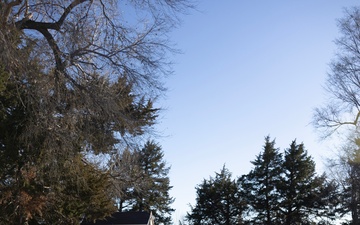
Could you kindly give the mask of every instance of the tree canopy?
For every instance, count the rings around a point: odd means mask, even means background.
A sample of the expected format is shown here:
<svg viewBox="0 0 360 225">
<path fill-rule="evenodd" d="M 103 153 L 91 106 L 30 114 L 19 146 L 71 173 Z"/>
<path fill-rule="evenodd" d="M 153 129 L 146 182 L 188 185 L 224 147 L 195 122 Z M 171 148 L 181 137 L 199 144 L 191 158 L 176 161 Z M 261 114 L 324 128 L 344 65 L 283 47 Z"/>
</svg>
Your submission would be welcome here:
<svg viewBox="0 0 360 225">
<path fill-rule="evenodd" d="M 191 210 L 187 215 L 187 221 L 191 224 L 283 224 L 333 224 L 342 216 L 339 210 L 342 206 L 339 200 L 341 196 L 337 185 L 324 174 L 320 176 L 315 173 L 315 163 L 307 153 L 303 144 L 298 144 L 294 140 L 290 145 L 282 154 L 275 145 L 275 140 L 271 141 L 267 135 L 263 149 L 251 163 L 254 165 L 253 169 L 247 174 L 240 176 L 236 181 L 231 179 L 231 174 L 229 170 L 224 167 L 215 177 L 212 177 L 208 180 L 204 179 L 202 183 L 196 187 L 196 202 L 195 206 L 191 206 Z"/>
<path fill-rule="evenodd" d="M 166 0 L 126 1 L 104 0 L 58 0 L 50 1 L 18 0 L 8 1 L 1 0 L 0 5 L 0 116 L 0 193 L 1 223 L 12 224 L 77 224 L 83 217 L 100 218 L 110 214 L 114 209 L 114 199 L 119 193 L 104 194 L 104 190 L 122 181 L 111 175 L 110 167 L 95 163 L 91 158 L 96 155 L 105 155 L 109 158 L 119 160 L 124 149 L 137 144 L 142 136 L 150 132 L 158 114 L 158 109 L 153 106 L 156 97 L 164 91 L 163 78 L 171 72 L 171 63 L 168 59 L 169 53 L 174 52 L 167 39 L 167 32 L 178 23 L 177 16 L 191 6 L 184 0 L 170 1 Z M 98 204 L 101 208 L 96 207 L 92 204 Z"/>
<path fill-rule="evenodd" d="M 242 218 L 242 213 L 245 209 L 245 205 L 240 193 L 236 180 L 231 178 L 231 173 L 224 166 L 219 173 L 216 173 L 215 177 L 210 177 L 208 180 L 204 179 L 202 183 L 196 187 L 196 202 L 195 206 L 191 207 L 191 212 L 187 214 L 187 219 L 191 224 L 196 225 L 206 224 L 204 225 L 217 224 L 230 225 L 241 224 Z"/>
<path fill-rule="evenodd" d="M 124 154 L 131 154 L 121 158 L 124 160 L 129 157 L 132 159 L 131 163 L 122 163 L 116 170 L 120 169 L 124 165 L 130 166 L 132 172 L 127 172 L 126 174 L 130 175 L 132 179 L 128 180 L 127 185 L 122 188 L 124 193 L 118 196 L 120 207 L 120 211 L 146 211 L 151 212 L 155 218 L 156 224 L 172 224 L 171 214 L 174 210 L 171 205 L 174 201 L 169 192 L 171 189 L 170 180 L 168 175 L 170 168 L 164 159 L 164 154 L 160 145 L 154 141 L 148 140 L 144 145 L 144 146 L 137 150 L 132 152 L 128 151 Z"/>
<path fill-rule="evenodd" d="M 269 135 L 265 139 L 263 150 L 259 155 L 257 155 L 255 160 L 251 162 L 255 167 L 246 175 L 242 176 L 239 180 L 241 184 L 241 189 L 243 193 L 250 210 L 254 216 L 251 220 L 253 224 L 275 224 L 280 222 L 277 216 L 279 213 L 279 201 L 280 197 L 277 188 L 280 182 L 282 171 L 283 173 L 282 160 L 282 155 L 276 147 L 275 144 L 275 140 L 271 141 Z"/>
</svg>

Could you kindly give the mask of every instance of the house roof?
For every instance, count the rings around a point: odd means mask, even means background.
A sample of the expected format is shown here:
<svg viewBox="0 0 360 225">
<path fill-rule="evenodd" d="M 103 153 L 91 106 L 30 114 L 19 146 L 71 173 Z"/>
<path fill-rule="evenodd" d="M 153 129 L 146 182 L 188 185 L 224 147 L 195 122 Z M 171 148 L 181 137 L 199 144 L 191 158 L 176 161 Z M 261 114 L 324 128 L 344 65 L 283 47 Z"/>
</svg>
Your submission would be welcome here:
<svg viewBox="0 0 360 225">
<path fill-rule="evenodd" d="M 103 220 L 97 220 L 96 223 L 88 222 L 83 223 L 80 225 L 121 225 L 132 224 L 145 225 L 149 224 L 149 220 L 151 219 L 151 214 L 146 212 L 117 212 L 108 217 L 107 217 Z"/>
</svg>

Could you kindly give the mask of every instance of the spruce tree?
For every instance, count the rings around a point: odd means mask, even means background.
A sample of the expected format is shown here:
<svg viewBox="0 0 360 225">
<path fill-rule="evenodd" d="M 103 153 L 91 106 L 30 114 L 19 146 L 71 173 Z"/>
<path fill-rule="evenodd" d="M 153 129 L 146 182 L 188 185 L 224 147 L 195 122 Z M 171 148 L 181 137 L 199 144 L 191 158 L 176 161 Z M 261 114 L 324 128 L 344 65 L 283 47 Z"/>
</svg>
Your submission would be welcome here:
<svg viewBox="0 0 360 225">
<path fill-rule="evenodd" d="M 266 224 L 268 225 L 277 223 L 277 218 L 279 207 L 280 196 L 276 188 L 278 185 L 282 172 L 282 155 L 276 147 L 275 149 L 275 140 L 271 141 L 269 135 L 265 139 L 265 144 L 261 153 L 257 155 L 255 160 L 251 162 L 254 166 L 250 173 L 241 177 L 240 182 L 242 186 L 242 190 L 252 213 L 253 217 L 251 220 L 251 224 Z"/>
<path fill-rule="evenodd" d="M 298 144 L 294 140 L 288 149 L 285 150 L 284 159 L 282 166 L 284 170 L 284 173 L 278 186 L 279 193 L 282 197 L 280 203 L 280 207 L 282 214 L 280 218 L 285 225 L 300 224 L 305 224 L 310 223 L 310 217 L 316 209 L 316 198 L 314 198 L 317 191 L 322 184 L 318 179 L 315 172 L 315 163 L 311 157 L 307 153 L 303 144 Z"/>
<path fill-rule="evenodd" d="M 172 187 L 168 175 L 170 168 L 164 160 L 164 154 L 162 149 L 159 144 L 153 141 L 147 141 L 141 149 L 135 152 L 137 155 L 137 163 L 139 167 L 139 173 L 141 180 L 138 185 L 133 187 L 128 194 L 130 195 L 129 203 L 130 205 L 128 210 L 133 211 L 151 211 L 155 218 L 156 224 L 171 224 L 171 214 L 174 210 L 171 206 L 174 200 L 169 193 Z"/>
<path fill-rule="evenodd" d="M 191 207 L 191 211 L 186 217 L 190 224 L 195 225 L 212 225 L 214 224 L 231 225 L 241 224 L 242 220 L 242 216 L 245 206 L 244 202 L 241 197 L 238 186 L 235 180 L 232 180 L 230 171 L 224 166 L 220 172 L 221 173 L 216 173 L 216 177 L 212 177 L 208 180 L 204 179 L 202 183 L 196 188 L 197 195 L 196 200 L 196 206 Z"/>
<path fill-rule="evenodd" d="M 360 140 L 357 133 L 355 137 L 350 137 L 340 150 L 337 158 L 329 160 L 329 164 L 328 166 L 331 174 L 335 179 L 340 188 L 341 207 L 338 212 L 343 215 L 347 215 L 351 220 L 352 224 L 360 224 Z"/>
</svg>

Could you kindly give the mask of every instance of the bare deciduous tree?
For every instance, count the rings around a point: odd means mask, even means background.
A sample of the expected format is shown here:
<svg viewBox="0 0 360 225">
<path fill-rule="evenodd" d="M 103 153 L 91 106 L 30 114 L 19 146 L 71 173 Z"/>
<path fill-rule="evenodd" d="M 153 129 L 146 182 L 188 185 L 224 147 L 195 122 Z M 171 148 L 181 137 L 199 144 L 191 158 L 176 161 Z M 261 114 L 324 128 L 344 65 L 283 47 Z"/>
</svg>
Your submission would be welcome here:
<svg viewBox="0 0 360 225">
<path fill-rule="evenodd" d="M 341 129 L 340 133 L 342 137 L 349 138 L 345 143 L 339 152 L 337 158 L 329 160 L 329 169 L 341 188 L 341 203 L 343 207 L 341 213 L 345 214 L 347 213 L 351 214 L 352 224 L 358 224 L 360 220 L 360 209 L 359 204 L 360 200 L 359 185 L 360 172 L 359 168 L 359 136 L 360 114 L 360 7 L 355 7 L 345 11 L 345 17 L 340 19 L 338 25 L 342 36 L 335 41 L 338 51 L 335 58 L 331 63 L 325 87 L 329 94 L 329 100 L 326 105 L 315 110 L 314 119 L 314 125 L 321 130 L 324 137 L 328 137 Z"/>
<path fill-rule="evenodd" d="M 356 129 L 360 123 L 359 119 L 360 115 L 360 8 L 353 8 L 345 11 L 346 14 L 344 18 L 339 20 L 339 24 L 338 25 L 342 36 L 335 41 L 335 42 L 338 47 L 338 51 L 335 58 L 330 65 L 330 72 L 328 73 L 327 80 L 325 87 L 329 94 L 329 101 L 325 106 L 316 108 L 313 120 L 315 127 L 321 129 L 325 138 L 342 127 L 352 126 Z"/>
</svg>

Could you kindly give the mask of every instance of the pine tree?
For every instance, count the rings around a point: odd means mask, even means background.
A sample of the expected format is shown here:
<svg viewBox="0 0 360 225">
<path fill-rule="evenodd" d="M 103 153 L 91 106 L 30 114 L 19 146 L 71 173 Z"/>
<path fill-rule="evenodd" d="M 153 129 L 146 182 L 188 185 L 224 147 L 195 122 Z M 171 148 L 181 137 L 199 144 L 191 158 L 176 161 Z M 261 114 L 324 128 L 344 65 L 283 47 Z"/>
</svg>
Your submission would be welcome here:
<svg viewBox="0 0 360 225">
<path fill-rule="evenodd" d="M 348 176 L 345 177 L 345 182 L 343 195 L 343 199 L 346 207 L 351 213 L 352 220 L 352 224 L 359 224 L 360 222 L 360 166 L 360 153 L 359 149 L 356 149 L 353 154 L 353 155 L 348 158 L 347 161 L 347 170 Z"/>
<path fill-rule="evenodd" d="M 261 153 L 257 155 L 255 161 L 250 162 L 255 166 L 247 175 L 241 177 L 240 181 L 244 195 L 250 207 L 251 213 L 254 216 L 251 221 L 252 224 L 266 224 L 268 225 L 277 223 L 277 216 L 279 212 L 279 205 L 280 197 L 276 188 L 280 180 L 282 173 L 282 156 L 278 149 L 275 146 L 275 140 L 271 141 L 269 135 L 265 139 L 265 144 Z"/>
<path fill-rule="evenodd" d="M 128 210 L 133 211 L 145 211 L 152 212 L 157 224 L 171 224 L 171 214 L 174 210 L 171 206 L 174 200 L 169 193 L 172 187 L 168 175 L 170 168 L 164 160 L 164 154 L 159 144 L 152 141 L 147 141 L 141 149 L 135 152 L 137 156 L 137 164 L 139 167 L 139 175 L 141 180 L 137 186 L 133 186 L 128 194 L 130 198 L 128 199 L 129 205 Z"/>
<path fill-rule="evenodd" d="M 314 191 L 315 193 L 323 183 L 318 182 L 315 171 L 315 163 L 310 156 L 308 156 L 303 144 L 296 144 L 296 141 L 293 141 L 288 149 L 285 150 L 284 159 L 282 166 L 284 170 L 284 173 L 281 179 L 281 182 L 278 186 L 279 193 L 282 198 L 280 204 L 280 208 L 282 212 L 280 219 L 282 219 L 285 225 L 302 224 L 311 223 L 309 218 L 313 213 L 316 208 L 315 205 Z"/>
<path fill-rule="evenodd" d="M 215 224 L 228 225 L 232 225 L 241 224 L 243 211 L 245 207 L 239 191 L 238 185 L 235 180 L 232 180 L 230 172 L 224 166 L 220 172 L 221 173 L 216 173 L 215 177 L 210 177 L 209 180 L 204 179 L 202 183 L 196 189 L 197 196 L 196 199 L 196 206 L 191 207 L 191 211 L 186 217 L 190 224 L 195 225 L 211 225 Z"/>
<path fill-rule="evenodd" d="M 341 209 L 340 207 L 339 211 L 342 215 L 346 215 L 351 218 L 352 224 L 359 224 L 360 218 L 360 140 L 358 137 L 357 133 L 355 137 L 350 137 L 346 143 L 342 147 L 338 156 L 338 158 L 329 160 L 329 164 L 328 166 L 332 176 L 334 176 L 336 182 L 340 187 Z"/>
</svg>

